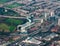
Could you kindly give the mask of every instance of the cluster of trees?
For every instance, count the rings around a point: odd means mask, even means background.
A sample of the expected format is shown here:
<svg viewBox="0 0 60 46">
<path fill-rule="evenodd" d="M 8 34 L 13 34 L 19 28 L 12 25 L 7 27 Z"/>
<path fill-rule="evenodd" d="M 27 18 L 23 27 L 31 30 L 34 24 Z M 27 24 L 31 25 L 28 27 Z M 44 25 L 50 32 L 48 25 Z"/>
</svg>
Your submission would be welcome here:
<svg viewBox="0 0 60 46">
<path fill-rule="evenodd" d="M 16 16 L 20 16 L 18 13 L 12 10 L 3 8 L 4 7 L 0 7 L 0 15 L 5 15 Z M 8 11 L 5 11 L 6 10 Z"/>
<path fill-rule="evenodd" d="M 13 32 L 16 27 L 14 26 L 8 26 L 7 24 L 3 23 L 1 23 L 0 26 L 0 31 L 3 32 Z"/>
<path fill-rule="evenodd" d="M 22 20 L 14 19 L 2 19 L 2 22 L 1 22 L 0 23 L 0 31 L 5 32 L 13 32 L 16 28 L 16 26 L 24 22 Z M 0 22 L 1 20 L 0 18 Z M 3 21 L 4 21 L 4 22 L 3 23 Z"/>
<path fill-rule="evenodd" d="M 25 19 L 19 19 L 7 18 L 0 18 L 0 34 L 2 32 L 4 34 L 3 32 L 7 33 L 11 33 L 15 31 L 16 31 L 17 24 L 18 25 L 20 25 L 26 23 L 28 21 Z"/>
<path fill-rule="evenodd" d="M 7 19 L 5 22 L 10 25 L 15 25 L 16 26 L 23 23 L 23 21 L 22 20 L 12 19 Z"/>
</svg>

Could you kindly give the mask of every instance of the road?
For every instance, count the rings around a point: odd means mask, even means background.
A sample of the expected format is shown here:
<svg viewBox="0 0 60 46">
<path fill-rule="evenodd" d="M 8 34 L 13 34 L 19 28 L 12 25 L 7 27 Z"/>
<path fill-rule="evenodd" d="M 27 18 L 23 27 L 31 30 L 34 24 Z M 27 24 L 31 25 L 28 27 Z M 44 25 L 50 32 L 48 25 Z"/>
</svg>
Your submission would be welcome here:
<svg viewBox="0 0 60 46">
<path fill-rule="evenodd" d="M 9 16 L 0 15 L 0 18 L 19 18 L 17 19 L 22 18 L 27 18 L 25 17 L 21 17 Z"/>
<path fill-rule="evenodd" d="M 14 44 L 22 42 L 21 41 L 26 39 L 27 37 L 36 35 L 38 33 L 43 29 L 39 29 L 39 30 L 33 32 L 26 36 L 21 37 L 21 38 L 16 41 L 15 41 L 8 45 L 6 46 L 12 46 Z"/>
</svg>

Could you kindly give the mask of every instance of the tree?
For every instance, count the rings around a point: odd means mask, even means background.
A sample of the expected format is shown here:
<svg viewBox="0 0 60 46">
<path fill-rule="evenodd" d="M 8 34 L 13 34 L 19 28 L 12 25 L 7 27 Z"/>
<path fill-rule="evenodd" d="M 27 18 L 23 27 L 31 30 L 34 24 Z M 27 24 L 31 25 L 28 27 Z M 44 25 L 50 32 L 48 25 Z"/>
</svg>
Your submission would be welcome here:
<svg viewBox="0 0 60 46">
<path fill-rule="evenodd" d="M 6 24 L 2 23 L 1 25 L 0 23 L 0 30 L 2 30 L 4 32 L 9 32 L 9 28 Z"/>
</svg>

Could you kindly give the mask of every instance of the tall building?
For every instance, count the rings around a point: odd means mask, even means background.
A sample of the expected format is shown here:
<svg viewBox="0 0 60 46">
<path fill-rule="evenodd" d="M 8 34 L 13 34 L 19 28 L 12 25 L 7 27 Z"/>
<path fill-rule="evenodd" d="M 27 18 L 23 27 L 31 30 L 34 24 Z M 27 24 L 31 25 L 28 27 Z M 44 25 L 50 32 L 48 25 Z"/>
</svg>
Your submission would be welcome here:
<svg viewBox="0 0 60 46">
<path fill-rule="evenodd" d="M 58 19 L 58 24 L 60 27 L 60 19 Z"/>
</svg>

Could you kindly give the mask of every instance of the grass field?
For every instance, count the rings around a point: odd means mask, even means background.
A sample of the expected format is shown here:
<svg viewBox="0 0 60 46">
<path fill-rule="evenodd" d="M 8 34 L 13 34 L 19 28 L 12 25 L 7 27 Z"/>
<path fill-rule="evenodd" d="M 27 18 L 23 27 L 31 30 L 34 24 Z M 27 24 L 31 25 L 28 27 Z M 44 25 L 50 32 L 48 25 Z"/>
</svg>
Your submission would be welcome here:
<svg viewBox="0 0 60 46">
<path fill-rule="evenodd" d="M 8 26 L 8 25 L 4 23 L 0 23 L 0 31 L 9 32 L 13 32 L 16 27 L 11 25 Z"/>
<path fill-rule="evenodd" d="M 2 18 L 2 20 L 0 17 L 0 31 L 3 31 L 4 29 L 4 32 L 13 32 L 16 28 L 16 26 L 24 22 L 22 21 L 24 20 L 12 19 L 6 19 Z"/>
<path fill-rule="evenodd" d="M 18 24 L 19 25 L 26 23 L 27 20 L 23 19 L 25 20 L 21 19 L 17 19 L 7 18 L 0 18 L 0 31 L 7 32 L 14 32 Z M 24 21 L 25 21 L 25 22 L 24 23 Z"/>
<path fill-rule="evenodd" d="M 5 6 L 9 8 L 14 8 L 20 6 L 24 6 L 24 4 L 21 4 L 14 2 L 15 3 Z"/>
</svg>

